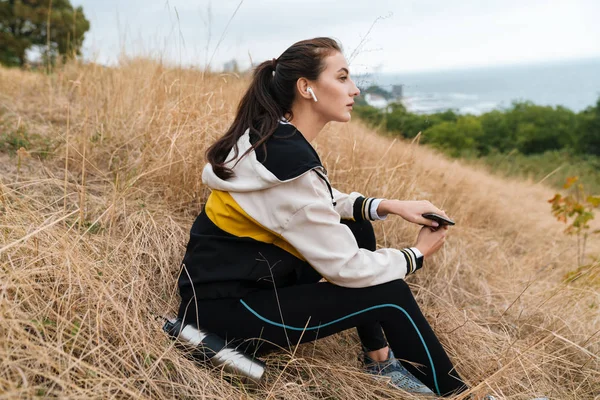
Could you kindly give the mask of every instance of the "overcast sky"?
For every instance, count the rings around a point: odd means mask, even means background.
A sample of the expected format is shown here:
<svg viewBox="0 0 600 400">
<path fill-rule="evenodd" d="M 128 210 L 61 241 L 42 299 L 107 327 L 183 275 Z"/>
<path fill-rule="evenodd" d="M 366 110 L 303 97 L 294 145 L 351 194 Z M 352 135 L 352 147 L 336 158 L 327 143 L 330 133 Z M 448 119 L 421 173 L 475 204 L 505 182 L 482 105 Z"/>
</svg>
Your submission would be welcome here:
<svg viewBox="0 0 600 400">
<path fill-rule="evenodd" d="M 72 4 L 82 6 L 91 26 L 84 43 L 84 56 L 105 63 L 115 63 L 121 48 L 129 54 L 161 56 L 171 62 L 203 66 L 209 63 L 213 69 L 220 70 L 224 62 L 236 58 L 243 68 L 249 66 L 250 56 L 254 62 L 277 57 L 295 41 L 318 36 L 332 36 L 341 42 L 353 73 L 435 70 L 480 66 L 600 57 L 600 0 L 594 0 L 336 0 L 245 0 L 240 4 L 240 0 L 71 0 Z M 358 49 L 357 56 L 350 57 Z"/>
</svg>

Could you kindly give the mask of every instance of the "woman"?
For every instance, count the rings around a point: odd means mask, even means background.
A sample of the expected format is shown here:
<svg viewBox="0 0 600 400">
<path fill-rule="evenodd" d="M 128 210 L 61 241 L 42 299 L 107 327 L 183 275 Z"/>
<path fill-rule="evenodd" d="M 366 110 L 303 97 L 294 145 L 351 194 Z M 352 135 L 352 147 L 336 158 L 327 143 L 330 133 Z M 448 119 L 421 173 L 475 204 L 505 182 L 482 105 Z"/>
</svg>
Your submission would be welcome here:
<svg viewBox="0 0 600 400">
<path fill-rule="evenodd" d="M 448 228 L 420 216 L 426 212 L 445 213 L 426 201 L 406 201 L 366 198 L 358 193 L 343 194 L 331 186 L 326 171 L 311 144 L 326 123 L 332 121 L 345 122 L 350 121 L 353 99 L 360 92 L 349 76 L 348 65 L 337 42 L 326 37 L 296 42 L 277 59 L 263 62 L 255 70 L 252 83 L 240 103 L 233 123 L 227 132 L 208 149 L 202 181 L 212 190 L 203 210 L 193 224 L 178 284 L 182 300 L 178 316 L 187 322 L 192 322 L 234 343 L 245 343 L 248 350 L 261 354 L 282 346 L 288 347 L 356 327 L 364 350 L 365 367 L 371 374 L 388 376 L 399 387 L 417 393 L 451 394 L 467 389 L 420 310 L 403 278 L 421 268 L 424 260 L 443 245 Z M 370 221 L 385 218 L 389 214 L 396 214 L 411 222 L 423 225 L 413 248 L 376 250 L 376 240 Z"/>
</svg>

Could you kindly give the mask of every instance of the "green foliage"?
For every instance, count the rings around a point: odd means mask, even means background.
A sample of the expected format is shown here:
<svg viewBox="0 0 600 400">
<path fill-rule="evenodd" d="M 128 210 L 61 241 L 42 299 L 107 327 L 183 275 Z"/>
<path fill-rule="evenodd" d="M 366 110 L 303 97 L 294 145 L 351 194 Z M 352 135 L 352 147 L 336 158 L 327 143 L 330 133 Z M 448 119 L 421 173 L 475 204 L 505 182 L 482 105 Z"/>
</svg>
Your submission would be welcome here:
<svg viewBox="0 0 600 400">
<path fill-rule="evenodd" d="M 454 157 L 469 156 L 478 156 L 478 145 L 483 135 L 483 131 L 481 122 L 478 118 L 469 115 L 459 117 L 456 122 L 444 121 L 436 124 L 426 131 L 427 133 L 423 138 L 423 143 L 429 143 Z"/>
<path fill-rule="evenodd" d="M 86 220 L 82 222 L 81 227 L 81 228 L 86 230 L 84 231 L 93 234 L 98 234 L 104 230 L 103 226 L 98 222 L 94 222 Z"/>
<path fill-rule="evenodd" d="M 20 149 L 26 150 L 28 154 L 36 155 L 43 159 L 49 156 L 54 150 L 55 144 L 49 139 L 40 135 L 28 133 L 24 125 L 20 125 L 17 129 L 10 129 L 1 124 L 2 120 L 0 120 L 0 152 L 5 152 L 13 156 L 17 154 Z"/>
<path fill-rule="evenodd" d="M 579 152 L 584 153 L 600 155 L 600 97 L 595 106 L 589 107 L 578 115 L 578 123 L 576 147 Z"/>
<path fill-rule="evenodd" d="M 511 133 L 516 140 L 516 146 L 522 153 L 527 154 L 541 153 L 550 150 L 557 150 L 563 148 L 573 148 L 575 144 L 577 126 L 575 113 L 561 106 L 557 106 L 555 109 L 549 106 L 540 106 L 527 102 L 523 103 L 514 103 L 511 111 L 507 113 L 508 125 Z"/>
<path fill-rule="evenodd" d="M 17 151 L 20 147 L 28 148 L 31 144 L 29 136 L 22 125 L 18 129 L 14 130 L 0 131 L 0 151 L 5 152 L 10 152 Z"/>
<path fill-rule="evenodd" d="M 572 150 L 577 153 L 600 156 L 600 97 L 596 105 L 578 113 L 561 106 L 552 107 L 535 105 L 530 102 L 514 102 L 510 108 L 503 111 L 494 110 L 479 116 L 460 116 L 451 110 L 426 115 L 411 113 L 400 103 L 391 103 L 386 109 L 382 110 L 365 105 L 355 107 L 355 115 L 377 126 L 382 126 L 389 132 L 401 135 L 406 138 L 412 138 L 422 131 L 424 143 L 429 143 L 455 156 L 467 154 L 486 155 L 495 152 L 508 152 L 516 150 L 525 155 L 541 154 L 553 150 Z"/>
<path fill-rule="evenodd" d="M 596 104 L 578 113 L 561 106 L 552 107 L 535 105 L 530 102 L 514 102 L 510 108 L 503 110 L 494 110 L 478 116 L 468 115 L 458 115 L 452 110 L 425 115 L 408 112 L 401 103 L 391 103 L 383 110 L 365 105 L 355 106 L 355 114 L 366 122 L 391 134 L 411 139 L 421 132 L 421 142 L 439 149 L 452 157 L 461 157 L 479 161 L 501 174 L 523 176 L 539 181 L 546 180 L 551 184 L 561 186 L 567 176 L 578 175 L 590 190 L 600 193 L 600 97 Z"/>
<path fill-rule="evenodd" d="M 516 138 L 503 111 L 494 110 L 484 114 L 480 117 L 483 133 L 479 147 L 482 155 L 486 155 L 494 151 L 505 152 L 511 151 L 516 145 Z"/>
<path fill-rule="evenodd" d="M 584 154 L 578 154 L 571 150 L 565 149 L 548 151 L 538 154 L 525 155 L 514 149 L 506 154 L 493 148 L 489 153 L 469 162 L 477 164 L 482 164 L 494 173 L 503 176 L 517 176 L 532 180 L 534 182 L 544 182 L 558 188 L 562 187 L 565 180 L 570 176 L 578 175 L 580 181 L 593 193 L 600 193 L 600 157 Z"/>
<path fill-rule="evenodd" d="M 596 234 L 600 233 L 600 229 L 590 232 L 589 222 L 594 219 L 594 214 L 593 210 L 600 207 L 600 196 L 587 195 L 581 183 L 576 184 L 579 178 L 575 176 L 567 178 L 564 189 L 571 189 L 570 193 L 564 196 L 558 192 L 552 199 L 548 200 L 552 207 L 552 213 L 558 220 L 567 224 L 571 218 L 569 226 L 565 229 L 565 233 L 571 235 L 576 235 L 578 240 L 578 266 L 582 266 L 585 255 L 585 247 L 587 238 L 589 234 Z"/>
<path fill-rule="evenodd" d="M 401 135 L 407 138 L 413 138 L 420 132 L 422 132 L 438 123 L 445 122 L 455 122 L 458 118 L 457 114 L 450 110 L 444 112 L 428 115 L 417 114 L 408 112 L 402 103 L 389 103 L 387 110 L 381 110 L 371 106 L 365 105 L 355 105 L 354 112 L 358 117 L 377 127 L 382 126 L 389 132 Z"/>
<path fill-rule="evenodd" d="M 23 66 L 26 61 L 26 51 L 35 45 L 41 50 L 43 59 L 53 63 L 60 55 L 64 61 L 71 56 L 79 55 L 84 36 L 90 27 L 89 21 L 85 18 L 82 7 L 73 8 L 69 0 L 55 0 L 51 2 L 47 0 L 0 0 L 0 59 L 0 63 L 9 66 Z"/>
<path fill-rule="evenodd" d="M 363 120 L 370 124 L 371 126 L 378 127 L 381 125 L 384 120 L 384 115 L 376 108 L 368 105 L 364 105 L 354 104 L 353 109 L 354 113 L 360 117 Z"/>
</svg>

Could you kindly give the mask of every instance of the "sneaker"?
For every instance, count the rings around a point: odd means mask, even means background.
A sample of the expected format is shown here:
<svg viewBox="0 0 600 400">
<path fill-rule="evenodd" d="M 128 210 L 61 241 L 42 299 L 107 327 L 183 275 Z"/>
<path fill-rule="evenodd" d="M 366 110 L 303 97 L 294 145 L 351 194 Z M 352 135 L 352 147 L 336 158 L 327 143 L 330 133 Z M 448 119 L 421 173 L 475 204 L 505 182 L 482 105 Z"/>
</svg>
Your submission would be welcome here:
<svg viewBox="0 0 600 400">
<path fill-rule="evenodd" d="M 389 349 L 388 358 L 386 361 L 378 362 L 373 360 L 364 353 L 364 363 L 366 371 L 371 374 L 391 378 L 391 384 L 409 393 L 426 394 L 434 395 L 433 392 L 406 369 L 402 365 L 395 357 L 391 349 Z"/>
</svg>

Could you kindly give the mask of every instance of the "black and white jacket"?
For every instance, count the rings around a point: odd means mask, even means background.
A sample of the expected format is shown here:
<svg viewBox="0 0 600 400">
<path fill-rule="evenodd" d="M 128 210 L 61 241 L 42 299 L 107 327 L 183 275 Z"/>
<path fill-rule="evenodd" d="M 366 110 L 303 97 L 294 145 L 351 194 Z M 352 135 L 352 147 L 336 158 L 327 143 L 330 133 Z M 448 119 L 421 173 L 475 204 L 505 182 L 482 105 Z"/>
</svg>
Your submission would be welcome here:
<svg viewBox="0 0 600 400">
<path fill-rule="evenodd" d="M 312 267 L 331 283 L 347 287 L 367 287 L 403 278 L 421 267 L 424 258 L 416 248 L 395 249 L 387 248 L 371 251 L 359 248 L 353 235 L 347 226 L 340 223 L 340 219 L 369 220 L 379 219 L 373 207 L 374 198 L 367 198 L 356 192 L 345 194 L 332 187 L 318 155 L 312 146 L 292 124 L 282 121 L 273 135 L 266 143 L 266 155 L 261 147 L 239 159 L 258 139 L 248 131 L 238 140 L 238 158 L 234 159 L 232 150 L 226 163 L 236 175 L 228 180 L 219 179 L 209 163 L 204 167 L 202 181 L 212 190 L 202 212 L 193 224 L 179 282 L 182 297 L 191 298 L 194 291 L 196 298 L 240 297 L 249 291 L 259 288 L 293 284 L 300 268 Z"/>
</svg>

